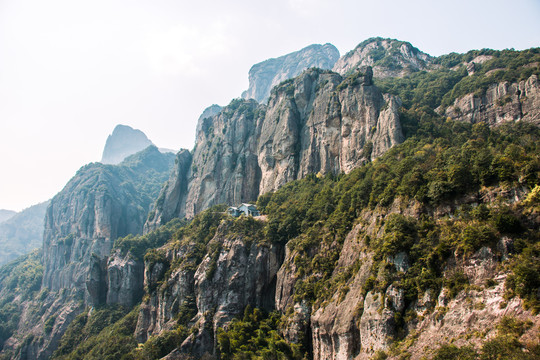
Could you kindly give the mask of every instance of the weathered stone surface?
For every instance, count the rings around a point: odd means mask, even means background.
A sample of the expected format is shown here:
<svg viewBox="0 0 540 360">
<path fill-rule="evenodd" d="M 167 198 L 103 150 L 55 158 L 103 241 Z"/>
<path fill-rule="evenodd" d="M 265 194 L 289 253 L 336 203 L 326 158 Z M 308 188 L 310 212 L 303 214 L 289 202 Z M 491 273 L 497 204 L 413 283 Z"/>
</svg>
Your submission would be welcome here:
<svg viewBox="0 0 540 360">
<path fill-rule="evenodd" d="M 445 303 L 436 302 L 435 311 L 423 312 L 423 316 L 414 328 L 416 336 L 408 350 L 413 360 L 420 360 L 429 350 L 451 342 L 458 347 L 472 344 L 480 346 L 483 341 L 496 335 L 497 329 L 496 325 L 504 316 L 523 321 L 531 321 L 532 325 L 522 337 L 525 341 L 529 341 L 537 337 L 540 321 L 538 317 L 523 309 L 522 301 L 516 297 L 508 301 L 504 299 L 504 283 L 507 275 L 499 272 L 494 278 L 497 285 L 493 287 L 475 290 L 463 291 L 455 299 L 450 299 Z M 468 336 L 476 333 L 483 333 L 482 337 Z M 441 293 L 445 292 L 444 288 Z"/>
<path fill-rule="evenodd" d="M 485 93 L 480 96 L 473 94 L 469 94 L 461 98 L 456 99 L 453 105 L 444 110 L 444 115 L 454 120 L 465 121 L 471 123 L 485 122 L 490 125 L 497 125 L 508 122 L 525 121 L 540 125 L 540 84 L 536 75 L 532 75 L 531 77 L 518 83 L 512 83 L 504 82 L 491 84 Z"/>
<path fill-rule="evenodd" d="M 346 237 L 333 277 L 358 262 L 361 264 L 357 273 L 340 289 L 333 295 L 328 304 L 324 305 L 313 311 L 311 318 L 311 332 L 313 348 L 313 356 L 315 360 L 332 359 L 352 359 L 360 353 L 361 347 L 360 341 L 361 335 L 359 325 L 364 305 L 364 299 L 362 295 L 362 289 L 369 275 L 372 263 L 371 254 L 361 251 L 365 245 L 358 238 L 359 233 L 366 230 L 365 225 L 357 224 Z"/>
<path fill-rule="evenodd" d="M 140 302 L 143 294 L 143 284 L 144 264 L 139 260 L 134 259 L 129 253 L 125 256 L 122 256 L 119 251 L 116 251 L 109 257 L 106 270 L 107 277 L 106 279 L 107 289 L 106 304 L 119 304 L 127 307 L 131 307 Z"/>
<path fill-rule="evenodd" d="M 166 250 L 166 263 L 147 263 L 145 270 L 145 286 L 150 290 L 150 297 L 142 304 L 135 336 L 142 342 L 151 335 L 175 326 L 176 322 L 175 318 L 179 313 L 181 304 L 193 306 L 194 316 L 190 323 L 198 324 L 199 332 L 189 336 L 180 348 L 184 352 L 201 355 L 208 351 L 212 352 L 214 348 L 214 335 L 219 327 L 222 327 L 243 311 L 247 305 L 271 311 L 274 307 L 274 297 L 276 274 L 283 260 L 282 250 L 280 246 L 258 244 L 237 234 L 231 234 L 228 230 L 227 222 L 221 224 L 210 243 L 218 249 L 216 254 L 211 253 L 205 256 L 195 269 L 189 266 L 181 266 L 171 272 L 167 278 L 162 278 L 166 270 L 175 259 L 186 260 L 196 244 L 185 243 L 176 250 Z"/>
<path fill-rule="evenodd" d="M 375 78 L 401 77 L 412 72 L 433 68 L 432 57 L 420 51 L 409 43 L 392 39 L 372 38 L 361 43 L 353 50 L 342 56 L 333 67 L 333 71 L 343 75 L 357 70 L 362 67 L 369 66 L 373 67 L 373 73 Z"/>
<path fill-rule="evenodd" d="M 206 108 L 200 116 L 197 122 L 196 133 L 197 134 L 200 132 L 204 119 L 212 117 L 220 113 L 223 108 L 216 104 L 214 104 Z"/>
<path fill-rule="evenodd" d="M 185 215 L 189 218 L 201 211 L 215 204 L 235 204 L 256 200 L 258 193 L 258 184 L 260 180 L 260 173 L 256 153 L 256 146 L 258 138 L 257 125 L 259 118 L 264 115 L 264 109 L 253 100 L 238 100 L 234 101 L 216 116 L 203 119 L 201 129 L 197 135 L 196 148 L 193 154 L 192 165 L 188 173 L 188 190 L 185 208 Z"/>
<path fill-rule="evenodd" d="M 302 178 L 311 173 L 345 173 L 362 164 L 381 155 L 390 148 L 403 141 L 398 111 L 401 103 L 397 97 L 383 94 L 372 84 L 372 68 L 364 67 L 351 78 L 344 79 L 338 74 L 318 69 L 307 70 L 298 77 L 280 85 L 273 90 L 267 105 L 261 105 L 253 100 L 235 100 L 214 116 L 200 118 L 196 143 L 190 167 L 188 154 L 183 154 L 184 160 L 179 159 L 174 171 L 162 192 L 146 225 L 146 232 L 174 217 L 191 217 L 212 205 L 223 204 L 231 205 L 256 200 L 259 194 L 275 190 L 290 181 Z"/>
<path fill-rule="evenodd" d="M 55 291 L 72 288 L 85 292 L 88 274 L 95 257 L 105 261 L 109 256 L 115 239 L 122 236 L 141 233 L 148 209 L 158 189 L 159 181 L 154 185 L 152 192 L 147 192 L 138 186 L 149 181 L 149 177 L 154 181 L 156 176 L 164 177 L 169 171 L 173 155 L 162 154 L 154 147 L 150 147 L 144 151 L 127 159 L 123 164 L 116 166 L 94 163 L 81 168 L 61 192 L 52 199 L 47 211 L 45 221 L 43 265 L 44 264 L 43 286 Z M 96 268 L 94 274 L 99 275 Z"/>
<path fill-rule="evenodd" d="M 268 98 L 273 87 L 288 79 L 298 76 L 303 70 L 314 67 L 322 69 L 331 69 L 340 56 L 339 52 L 336 47 L 331 44 L 320 45 L 314 44 L 295 52 L 276 58 L 266 60 L 253 66 L 249 72 L 249 88 L 241 96 L 246 99 L 251 98 L 264 103 Z"/>
<path fill-rule="evenodd" d="M 384 306 L 384 299 L 383 294 L 368 292 L 364 302 L 364 310 L 360 322 L 361 346 L 364 352 L 369 354 L 379 350 L 386 350 L 391 342 L 391 337 L 394 333 L 395 329 L 394 312 Z"/>
<path fill-rule="evenodd" d="M 195 302 L 194 286 L 194 282 L 193 278 L 195 271 L 182 268 L 179 268 L 172 272 L 168 278 L 164 279 L 164 275 L 169 268 L 171 262 L 186 257 L 189 246 L 184 246 L 177 250 L 168 250 L 166 253 L 166 258 L 165 262 L 150 263 L 145 263 L 144 278 L 145 287 L 150 295 L 149 299 L 142 304 L 137 323 L 136 334 L 138 341 L 143 342 L 151 335 L 159 334 L 161 331 L 173 328 L 176 324 L 175 317 L 179 312 L 180 306 Z"/>
<path fill-rule="evenodd" d="M 60 293 L 56 293 L 52 292 L 38 300 L 36 299 L 24 302 L 17 331 L 18 333 L 11 337 L 3 344 L 3 348 L 1 354 L 17 360 L 43 360 L 50 359 L 54 351 L 58 346 L 62 336 L 73 319 L 84 310 L 84 306 L 74 295 L 73 291 L 65 291 Z M 46 323 L 51 326 L 49 330 L 45 331 Z"/>
<path fill-rule="evenodd" d="M 403 137 L 397 111 L 400 104 L 397 98 L 390 96 L 385 98 L 375 86 L 371 85 L 370 71 L 367 67 L 352 81 L 344 80 L 337 74 L 313 69 L 307 71 L 290 83 L 276 88 L 269 99 L 267 112 L 261 127 L 258 156 L 262 175 L 259 191 L 263 193 L 277 189 L 289 181 L 301 178 L 310 173 L 331 173 L 348 172 L 366 161 L 379 156 L 390 147 L 401 142 Z"/>
<path fill-rule="evenodd" d="M 176 155 L 175 164 L 167 182 L 162 189 L 156 202 L 154 203 L 144 227 L 144 233 L 147 233 L 158 228 L 160 226 L 177 217 L 184 217 L 188 184 L 188 174 L 190 170 L 192 161 L 192 155 L 188 150 L 182 149 Z"/>
</svg>

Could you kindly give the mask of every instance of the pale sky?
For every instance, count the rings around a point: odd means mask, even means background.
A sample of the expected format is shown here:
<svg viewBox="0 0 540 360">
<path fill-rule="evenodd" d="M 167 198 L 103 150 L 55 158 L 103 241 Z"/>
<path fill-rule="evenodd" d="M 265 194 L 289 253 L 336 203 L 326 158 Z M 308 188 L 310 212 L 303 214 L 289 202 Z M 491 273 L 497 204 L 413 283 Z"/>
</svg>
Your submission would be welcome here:
<svg viewBox="0 0 540 360">
<path fill-rule="evenodd" d="M 332 43 L 344 54 L 369 37 L 379 36 L 408 41 L 421 50 L 435 56 L 451 52 L 465 52 L 472 49 L 487 48 L 501 49 L 508 48 L 522 49 L 540 46 L 540 0 L 488 1 L 405 1 L 285 0 L 259 1 L 107 0 L 80 1 L 76 0 L 0 0 L 0 209 L 20 210 L 55 196 L 82 165 L 99 160 L 107 137 L 118 123 L 142 130 L 158 146 L 174 149 L 194 147 L 196 121 L 201 112 L 210 104 L 226 105 L 248 87 L 248 69 L 255 63 L 292 52 L 314 43 Z"/>
</svg>

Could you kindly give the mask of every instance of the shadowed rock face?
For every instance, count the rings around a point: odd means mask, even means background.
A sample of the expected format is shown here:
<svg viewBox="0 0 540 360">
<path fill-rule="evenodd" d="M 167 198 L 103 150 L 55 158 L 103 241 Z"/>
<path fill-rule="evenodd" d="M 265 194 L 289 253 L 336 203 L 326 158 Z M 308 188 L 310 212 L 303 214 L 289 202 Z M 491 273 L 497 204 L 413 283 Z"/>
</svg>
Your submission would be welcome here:
<svg viewBox="0 0 540 360">
<path fill-rule="evenodd" d="M 142 150 L 153 144 L 142 131 L 130 127 L 125 125 L 117 125 L 112 134 L 108 136 L 103 153 L 101 162 L 104 164 L 111 164 L 116 165 L 123 161 L 125 158 Z"/>
<path fill-rule="evenodd" d="M 277 58 L 270 59 L 254 65 L 249 72 L 249 88 L 241 96 L 246 99 L 254 99 L 260 102 L 265 102 L 268 98 L 273 87 L 284 81 L 299 75 L 303 71 L 309 68 L 316 67 L 322 69 L 331 69 L 338 59 L 340 54 L 336 47 L 331 44 L 320 45 L 314 44 L 303 49 Z"/>
<path fill-rule="evenodd" d="M 86 298 L 89 303 L 101 303 L 106 297 L 106 264 L 115 239 L 122 236 L 141 233 L 150 204 L 156 196 L 162 182 L 168 174 L 173 158 L 173 154 L 162 154 L 154 147 L 150 147 L 142 152 L 130 157 L 120 165 L 116 166 L 94 163 L 81 168 L 60 193 L 52 199 L 45 216 L 44 249 L 43 261 L 44 267 L 43 286 L 55 291 L 66 288 L 81 291 L 88 290 Z"/>
</svg>

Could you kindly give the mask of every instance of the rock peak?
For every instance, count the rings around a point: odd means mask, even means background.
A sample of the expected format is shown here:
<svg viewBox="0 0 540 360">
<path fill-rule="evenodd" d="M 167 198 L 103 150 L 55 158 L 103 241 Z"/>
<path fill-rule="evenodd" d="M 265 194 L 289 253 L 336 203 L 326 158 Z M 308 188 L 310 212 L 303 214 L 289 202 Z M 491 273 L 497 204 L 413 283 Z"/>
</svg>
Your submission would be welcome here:
<svg viewBox="0 0 540 360">
<path fill-rule="evenodd" d="M 103 153 L 101 162 L 105 164 L 118 164 L 124 160 L 125 158 L 142 150 L 153 144 L 141 130 L 134 129 L 129 126 L 119 124 L 114 129 L 112 134 L 108 136 Z"/>
<path fill-rule="evenodd" d="M 297 76 L 304 70 L 308 68 L 315 67 L 323 69 L 331 69 L 338 59 L 340 55 L 338 49 L 330 43 L 323 44 L 312 44 L 298 51 L 287 54 L 277 58 L 272 58 L 253 65 L 249 72 L 249 88 L 242 95 L 243 98 L 248 99 L 252 98 L 259 102 L 263 102 L 267 100 L 273 87 L 284 81 Z"/>
<path fill-rule="evenodd" d="M 378 78 L 401 77 L 412 72 L 426 70 L 433 66 L 432 62 L 433 58 L 429 55 L 419 50 L 408 42 L 392 39 L 379 37 L 376 37 L 365 40 L 358 45 L 354 49 L 343 56 L 335 63 L 333 70 L 343 75 L 357 71 L 360 67 L 371 66 L 373 70 L 374 77 Z"/>
</svg>

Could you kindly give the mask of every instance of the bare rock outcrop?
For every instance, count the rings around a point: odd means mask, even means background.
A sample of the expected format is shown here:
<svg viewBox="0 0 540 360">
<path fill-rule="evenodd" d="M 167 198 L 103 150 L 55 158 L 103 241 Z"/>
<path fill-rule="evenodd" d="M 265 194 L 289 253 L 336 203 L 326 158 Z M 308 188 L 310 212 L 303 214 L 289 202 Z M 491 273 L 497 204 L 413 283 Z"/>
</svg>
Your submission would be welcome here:
<svg viewBox="0 0 540 360">
<path fill-rule="evenodd" d="M 150 212 L 147 220 L 144 226 L 144 233 L 147 233 L 158 228 L 159 226 L 164 224 L 176 217 L 184 217 L 188 184 L 188 174 L 190 170 L 192 161 L 192 155 L 188 150 L 182 149 L 176 155 L 175 164 L 167 182 L 161 190 L 158 198 Z"/>
<path fill-rule="evenodd" d="M 119 304 L 129 308 L 140 302 L 144 291 L 143 284 L 144 264 L 139 260 L 133 258 L 129 253 L 124 257 L 119 251 L 115 251 L 109 258 L 107 264 L 107 276 L 106 280 L 107 288 L 106 298 L 105 302 L 108 304 Z"/>
<path fill-rule="evenodd" d="M 451 119 L 473 123 L 484 122 L 490 125 L 496 125 L 507 122 L 526 121 L 540 125 L 540 85 L 537 75 L 532 75 L 526 80 L 515 83 L 502 82 L 490 85 L 484 94 L 480 95 L 474 94 L 469 94 L 455 100 L 453 105 L 445 109 L 444 115 Z"/>
<path fill-rule="evenodd" d="M 242 94 L 242 98 L 248 99 L 252 98 L 262 103 L 267 100 L 273 87 L 288 79 L 298 76 L 303 70 L 314 67 L 325 69 L 331 69 L 339 58 L 340 54 L 337 48 L 331 44 L 326 44 L 322 45 L 314 44 L 300 50 L 277 58 L 269 59 L 257 64 L 253 65 L 249 72 L 249 88 Z"/>
<path fill-rule="evenodd" d="M 304 71 L 301 75 L 274 88 L 267 105 L 262 105 L 253 100 L 236 99 L 214 116 L 201 117 L 198 129 L 196 145 L 191 162 L 187 153 L 178 154 L 177 165 L 150 214 L 146 227 L 146 232 L 174 217 L 191 217 L 213 205 L 225 203 L 230 205 L 256 200 L 259 194 L 275 190 L 290 181 L 300 179 L 311 173 L 346 173 L 358 166 L 381 155 L 390 148 L 404 140 L 399 119 L 400 100 L 395 96 L 382 94 L 372 82 L 372 68 L 366 67 L 346 78 L 327 70 L 311 69 Z"/>
<path fill-rule="evenodd" d="M 145 285 L 150 296 L 143 302 L 139 315 L 136 334 L 139 341 L 144 341 L 150 336 L 175 327 L 178 317 L 190 314 L 190 319 L 184 319 L 198 328 L 198 332 L 192 333 L 180 347 L 181 352 L 201 355 L 214 349 L 214 336 L 218 330 L 244 311 L 245 307 L 249 305 L 271 311 L 274 307 L 274 297 L 276 274 L 283 260 L 283 249 L 280 245 L 261 244 L 251 238 L 250 234 L 229 230 L 232 219 L 222 221 L 213 238 L 207 245 L 209 252 L 200 260 L 194 255 L 200 245 L 185 238 L 178 247 L 165 247 L 161 250 L 164 256 L 158 260 L 145 263 Z M 172 263 L 178 264 L 171 268 Z"/>
<path fill-rule="evenodd" d="M 173 154 L 161 154 L 156 147 L 150 147 L 142 152 L 132 156 L 120 165 L 116 166 L 94 163 L 81 168 L 61 192 L 52 199 L 46 213 L 45 221 L 43 262 L 44 266 L 43 286 L 51 290 L 74 289 L 85 292 L 87 280 L 92 287 L 92 275 L 97 275 L 102 278 L 95 263 L 95 257 L 106 262 L 110 254 L 115 239 L 130 234 L 141 234 L 150 205 L 158 190 L 159 182 L 155 183 L 154 188 L 151 192 L 145 192 L 143 187 L 139 186 L 158 175 L 165 177 L 170 168 Z M 90 295 L 86 290 L 88 300 Z"/>
<path fill-rule="evenodd" d="M 412 72 L 430 69 L 434 67 L 431 56 L 420 51 L 409 43 L 392 39 L 375 38 L 371 38 L 359 44 L 355 49 L 354 49 L 341 57 L 333 67 L 333 71 L 343 75 L 356 71 L 362 67 L 369 66 L 373 67 L 373 73 L 375 78 L 401 77 Z"/>
<path fill-rule="evenodd" d="M 346 79 L 335 73 L 312 69 L 305 72 L 299 77 L 274 89 L 269 101 L 266 116 L 261 126 L 258 155 L 262 175 L 259 189 L 260 193 L 275 190 L 289 181 L 302 178 L 311 173 L 334 173 L 347 172 L 367 161 L 380 155 L 393 146 L 403 141 L 398 112 L 400 102 L 396 97 L 383 95 L 371 82 L 371 68 L 368 67 Z"/>
<path fill-rule="evenodd" d="M 256 200 L 258 193 L 258 186 L 260 179 L 260 172 L 257 160 L 256 152 L 258 137 L 258 121 L 264 114 L 264 107 L 253 100 L 246 100 L 236 99 L 222 111 L 213 117 L 204 118 L 197 134 L 196 147 L 194 151 L 192 164 L 187 176 L 188 181 L 185 214 L 189 218 L 214 204 L 234 204 Z"/>
</svg>

